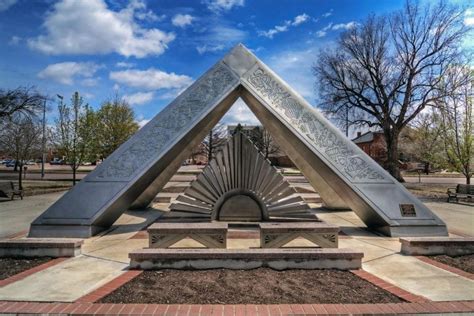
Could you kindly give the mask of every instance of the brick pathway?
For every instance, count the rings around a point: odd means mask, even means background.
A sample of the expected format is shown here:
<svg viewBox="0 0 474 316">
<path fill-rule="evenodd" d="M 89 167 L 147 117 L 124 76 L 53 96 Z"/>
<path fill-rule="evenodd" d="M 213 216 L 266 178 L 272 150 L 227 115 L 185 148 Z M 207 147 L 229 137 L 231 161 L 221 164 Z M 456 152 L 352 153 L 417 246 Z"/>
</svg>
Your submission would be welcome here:
<svg viewBox="0 0 474 316">
<path fill-rule="evenodd" d="M 105 304 L 83 303 L 43 303 L 21 302 L 0 302 L 0 313 L 12 313 L 44 314 L 51 313 L 58 314 L 91 315 L 183 315 L 226 315 L 261 315 L 326 315 L 330 314 L 347 315 L 375 314 L 380 315 L 395 315 L 421 313 L 474 313 L 474 301 L 442 302 L 375 304 L 302 304 L 280 305 L 174 305 L 152 304 Z"/>
<path fill-rule="evenodd" d="M 0 301 L 0 313 L 57 314 L 92 315 L 185 315 L 191 316 L 196 315 L 293 315 L 326 315 L 330 314 L 347 315 L 375 314 L 380 315 L 395 315 L 419 313 L 474 313 L 474 301 L 433 302 L 424 297 L 415 295 L 383 280 L 363 270 L 353 270 L 352 273 L 378 286 L 407 301 L 409 303 L 370 304 L 293 304 L 255 305 L 212 305 L 150 304 L 106 304 L 94 303 L 142 273 L 142 271 L 132 270 L 126 272 L 98 289 L 80 298 L 75 303 L 47 303 Z M 5 285 L 47 268 L 64 260 L 65 259 L 56 259 L 49 262 L 16 275 L 2 281 Z M 425 257 L 419 257 L 420 260 L 430 260 L 429 264 L 438 263 Z"/>
</svg>

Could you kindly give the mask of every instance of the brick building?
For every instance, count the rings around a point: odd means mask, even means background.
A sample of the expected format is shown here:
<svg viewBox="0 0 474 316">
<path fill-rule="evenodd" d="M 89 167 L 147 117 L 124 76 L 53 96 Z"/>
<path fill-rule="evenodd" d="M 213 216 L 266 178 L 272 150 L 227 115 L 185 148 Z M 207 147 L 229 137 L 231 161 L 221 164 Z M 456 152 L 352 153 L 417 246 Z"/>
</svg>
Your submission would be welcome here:
<svg viewBox="0 0 474 316">
<path fill-rule="evenodd" d="M 379 131 L 370 131 L 363 134 L 360 132 L 357 133 L 357 137 L 351 140 L 356 144 L 367 154 L 378 163 L 383 166 L 387 158 L 386 145 L 383 132 Z"/>
</svg>

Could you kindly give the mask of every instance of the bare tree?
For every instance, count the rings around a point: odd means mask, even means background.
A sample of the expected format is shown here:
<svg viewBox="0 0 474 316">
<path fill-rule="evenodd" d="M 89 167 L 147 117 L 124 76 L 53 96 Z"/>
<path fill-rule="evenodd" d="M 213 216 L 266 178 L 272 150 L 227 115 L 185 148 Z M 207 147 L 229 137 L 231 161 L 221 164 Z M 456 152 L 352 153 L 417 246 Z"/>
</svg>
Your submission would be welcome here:
<svg viewBox="0 0 474 316">
<path fill-rule="evenodd" d="M 36 91 L 34 87 L 21 87 L 11 90 L 0 90 L 0 119 L 12 118 L 14 114 L 21 114 L 29 116 L 36 114 L 43 109 L 44 102 L 46 98 L 43 95 Z"/>
<path fill-rule="evenodd" d="M 280 148 L 273 138 L 269 132 L 265 127 L 261 126 L 252 130 L 251 139 L 259 150 L 263 153 L 266 159 L 268 159 L 270 155 L 276 154 L 280 152 Z"/>
<path fill-rule="evenodd" d="M 224 125 L 219 123 L 212 129 L 211 129 L 209 133 L 203 141 L 200 147 L 206 155 L 208 163 L 214 158 L 218 151 L 220 151 L 225 144 L 227 140 L 227 127 Z"/>
<path fill-rule="evenodd" d="M 318 60 L 313 69 L 317 77 L 323 109 L 334 115 L 346 115 L 350 109 L 352 115 L 350 124 L 378 127 L 383 131 L 387 146 L 387 159 L 385 167 L 396 179 L 403 181 L 399 167 L 399 136 L 402 130 L 424 109 L 444 97 L 439 88 L 440 81 L 451 74 L 447 71 L 451 65 L 460 63 L 462 56 L 461 43 L 469 28 L 463 24 L 464 13 L 459 8 L 442 1 L 434 5 L 420 6 L 417 2 L 407 1 L 403 8 L 387 16 L 369 16 L 365 21 L 342 34 L 333 50 L 325 49 L 319 53 Z M 461 82 L 449 81 L 454 86 L 444 90 L 445 94 L 454 90 Z"/>
<path fill-rule="evenodd" d="M 92 113 L 88 107 L 88 105 L 84 105 L 83 101 L 78 92 L 75 92 L 71 99 L 71 105 L 64 104 L 62 101 L 58 107 L 58 117 L 56 120 L 54 139 L 59 152 L 65 156 L 67 164 L 70 165 L 73 172 L 73 186 L 76 182 L 76 176 L 77 170 L 86 157 L 90 157 L 89 149 L 90 140 L 94 131 L 92 127 L 86 124 L 92 121 L 88 116 L 92 115 Z"/>
<path fill-rule="evenodd" d="M 35 155 L 41 152 L 41 124 L 36 120 L 30 116 L 14 115 L 13 118 L 4 122 L 0 126 L 0 147 L 7 153 L 16 159 L 19 169 L 18 177 L 19 183 L 19 188 L 22 189 L 22 177 L 23 167 L 26 161 L 35 157 Z"/>
<path fill-rule="evenodd" d="M 442 137 L 448 163 L 451 167 L 465 176 L 466 180 L 466 184 L 470 184 L 470 180 L 474 172 L 474 115 L 473 111 L 474 95 L 474 73 L 468 68 L 455 72 L 461 76 L 465 75 L 469 78 L 468 83 L 456 90 L 451 94 L 439 102 L 440 120 L 441 125 Z M 449 88 L 450 84 L 443 84 Z"/>
</svg>

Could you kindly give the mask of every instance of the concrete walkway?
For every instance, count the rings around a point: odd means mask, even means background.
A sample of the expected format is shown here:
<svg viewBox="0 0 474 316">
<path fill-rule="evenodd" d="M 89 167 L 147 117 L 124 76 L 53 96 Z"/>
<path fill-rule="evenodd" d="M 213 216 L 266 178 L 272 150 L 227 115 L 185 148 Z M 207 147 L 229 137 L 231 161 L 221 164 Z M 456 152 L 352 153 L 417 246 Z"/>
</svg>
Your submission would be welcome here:
<svg viewBox="0 0 474 316">
<path fill-rule="evenodd" d="M 364 251 L 363 269 L 386 281 L 414 294 L 423 296 L 434 301 L 465 300 L 474 300 L 474 281 L 436 267 L 421 261 L 415 257 L 400 254 L 400 244 L 397 238 L 382 237 L 365 230 L 362 221 L 352 212 L 331 212 L 319 211 L 318 216 L 324 221 L 341 226 L 342 231 L 351 237 L 340 239 L 339 247 L 356 249 Z M 472 222 L 473 212 L 463 220 Z M 447 215 L 449 221 L 457 221 L 457 217 L 453 219 Z M 474 226 L 470 226 L 473 232 Z"/>
<path fill-rule="evenodd" d="M 48 301 L 73 302 L 122 274 L 129 265 L 128 253 L 133 250 L 142 248 L 147 245 L 147 239 L 129 239 L 138 231 L 156 220 L 162 213 L 156 210 L 128 212 L 121 216 L 114 226 L 105 233 L 86 240 L 82 249 L 83 255 L 70 259 L 4 287 L 0 288 L 0 300 L 27 301 Z"/>
<path fill-rule="evenodd" d="M 65 193 L 63 192 L 57 192 L 48 194 L 24 197 L 23 200 L 16 199 L 12 201 L 0 201 L 0 238 L 5 238 L 12 235 L 29 229 L 30 223 Z"/>
</svg>

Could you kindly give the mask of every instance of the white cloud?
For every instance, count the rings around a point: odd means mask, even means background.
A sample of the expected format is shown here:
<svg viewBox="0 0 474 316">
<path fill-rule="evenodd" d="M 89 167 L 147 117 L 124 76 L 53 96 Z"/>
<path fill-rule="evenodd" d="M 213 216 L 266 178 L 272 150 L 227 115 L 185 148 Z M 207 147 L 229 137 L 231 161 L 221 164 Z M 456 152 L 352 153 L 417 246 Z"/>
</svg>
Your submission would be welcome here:
<svg viewBox="0 0 474 316">
<path fill-rule="evenodd" d="M 180 89 L 189 86 L 193 81 L 191 77 L 184 75 L 178 75 L 174 73 L 167 73 L 154 68 L 150 68 L 146 70 L 131 69 L 120 71 L 110 72 L 109 77 L 118 83 L 132 87 L 150 90 L 165 89 Z"/>
<path fill-rule="evenodd" d="M 167 49 L 167 45 L 176 38 L 173 33 L 167 33 L 156 28 L 146 29 L 137 24 L 137 19 L 149 19 L 151 15 L 142 1 L 131 1 L 129 5 L 120 11 L 110 10 L 104 0 L 91 0 L 85 1 L 63 0 L 56 3 L 53 8 L 47 15 L 43 25 L 46 32 L 38 37 L 29 39 L 28 43 L 30 47 L 47 54 L 57 55 L 62 54 L 105 54 L 114 52 L 127 57 L 132 56 L 142 58 L 151 55 L 160 55 Z M 148 17 L 142 16 L 143 12 Z"/>
<path fill-rule="evenodd" d="M 333 23 L 329 23 L 327 26 L 317 32 L 316 31 L 316 36 L 319 37 L 323 37 L 327 35 L 327 31 L 331 29 L 333 27 Z"/>
<path fill-rule="evenodd" d="M 342 30 L 340 29 L 348 30 L 353 28 L 357 26 L 358 24 L 357 22 L 353 21 L 346 23 L 342 23 L 333 25 L 331 29 L 334 30 Z"/>
<path fill-rule="evenodd" d="M 316 36 L 319 37 L 323 37 L 327 35 L 328 31 L 333 30 L 333 31 L 344 30 L 348 30 L 353 28 L 357 26 L 359 24 L 358 23 L 354 21 L 349 21 L 351 22 L 336 24 L 330 23 L 325 27 L 317 32 L 316 31 Z"/>
<path fill-rule="evenodd" d="M 222 12 L 231 10 L 234 7 L 240 6 L 244 6 L 244 0 L 204 0 L 203 2 L 207 5 L 208 9 L 216 13 L 220 13 Z"/>
<path fill-rule="evenodd" d="M 101 66 L 91 62 L 63 62 L 49 65 L 44 69 L 38 73 L 38 77 L 44 79 L 50 79 L 59 83 L 69 85 L 73 85 L 75 78 L 90 79 L 94 79 L 93 76 Z"/>
<path fill-rule="evenodd" d="M 151 120 L 149 119 L 141 119 L 137 121 L 137 123 L 141 129 L 144 125 L 145 125 Z"/>
<path fill-rule="evenodd" d="M 225 49 L 225 46 L 221 44 L 217 45 L 204 45 L 196 47 L 197 50 L 200 55 L 201 53 L 201 55 L 207 52 L 212 52 L 221 51 Z"/>
<path fill-rule="evenodd" d="M 154 98 L 154 92 L 139 92 L 129 95 L 125 95 L 124 98 L 130 105 L 139 105 L 144 104 L 150 101 Z"/>
<path fill-rule="evenodd" d="M 244 41 L 247 35 L 245 31 L 239 29 L 224 25 L 216 25 L 209 29 L 206 34 L 201 37 L 197 38 L 198 44 L 196 48 L 199 54 L 203 54 L 207 52 L 212 52 L 221 51 L 232 46 Z"/>
<path fill-rule="evenodd" d="M 292 25 L 296 26 L 307 21 L 308 20 L 310 16 L 304 13 L 295 17 L 292 23 Z"/>
<path fill-rule="evenodd" d="M 99 78 L 87 78 L 83 80 L 82 80 L 81 84 L 84 86 L 88 87 L 92 87 L 97 85 L 99 81 Z"/>
<path fill-rule="evenodd" d="M 286 20 L 282 25 L 278 25 L 273 28 L 268 30 L 269 31 L 258 31 L 258 35 L 266 37 L 271 39 L 277 34 L 281 32 L 285 32 L 289 30 L 289 27 L 293 26 L 297 26 L 307 21 L 310 17 L 310 16 L 304 13 L 302 14 L 297 16 L 292 20 Z"/>
<path fill-rule="evenodd" d="M 191 25 L 193 20 L 194 20 L 194 17 L 188 14 L 176 14 L 172 19 L 172 24 L 175 26 L 183 28 L 187 26 L 187 25 Z"/>
<path fill-rule="evenodd" d="M 326 18 L 332 15 L 333 13 L 333 9 L 332 9 L 327 12 L 323 14 L 322 15 L 323 18 Z"/>
<path fill-rule="evenodd" d="M 17 2 L 17 0 L 0 0 L 0 12 L 5 11 L 7 10 Z"/>
<path fill-rule="evenodd" d="M 9 42 L 9 46 L 10 45 L 14 46 L 19 44 L 22 39 L 21 37 L 17 36 L 12 36 Z"/>
<path fill-rule="evenodd" d="M 230 125 L 235 125 L 239 124 L 246 125 L 260 125 L 259 121 L 240 97 L 232 106 L 229 110 L 223 117 L 221 121 L 225 124 Z"/>
<path fill-rule="evenodd" d="M 474 26 L 474 8 L 468 8 L 470 9 L 466 9 L 465 14 L 464 24 L 467 26 Z"/>
<path fill-rule="evenodd" d="M 305 50 L 289 50 L 280 52 L 270 57 L 268 61 L 269 66 L 293 88 L 310 102 L 314 100 L 315 96 L 314 87 L 315 79 L 311 71 L 311 65 L 315 62 L 317 55 L 317 50 L 312 48 Z"/>
<path fill-rule="evenodd" d="M 114 65 L 117 67 L 122 68 L 130 68 L 135 66 L 135 63 L 125 62 L 118 62 Z"/>
</svg>

